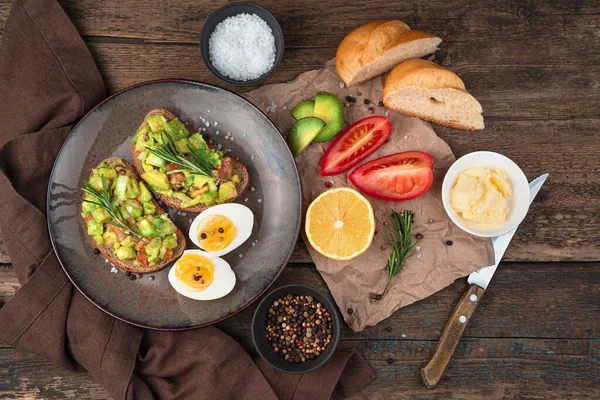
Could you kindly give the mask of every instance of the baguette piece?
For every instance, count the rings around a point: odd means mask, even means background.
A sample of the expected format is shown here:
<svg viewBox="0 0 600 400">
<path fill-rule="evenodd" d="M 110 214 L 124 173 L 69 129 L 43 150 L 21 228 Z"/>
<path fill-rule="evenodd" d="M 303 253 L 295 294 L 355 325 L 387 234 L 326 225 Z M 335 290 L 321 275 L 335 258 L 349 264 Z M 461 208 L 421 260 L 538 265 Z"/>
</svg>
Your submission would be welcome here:
<svg viewBox="0 0 600 400">
<path fill-rule="evenodd" d="M 479 130 L 484 128 L 483 110 L 479 102 L 466 90 L 463 82 L 454 72 L 430 61 L 419 59 L 411 59 L 404 62 L 394 68 L 387 77 L 383 91 L 383 102 L 388 109 L 436 123 L 437 124 L 465 130 Z"/>
<path fill-rule="evenodd" d="M 173 250 L 173 255 L 169 258 L 156 263 L 155 265 L 146 267 L 136 265 L 131 262 L 125 261 L 119 259 L 111 246 L 105 245 L 98 245 L 93 238 L 86 234 L 89 238 L 93 246 L 101 252 L 105 258 L 109 260 L 113 264 L 123 270 L 135 273 L 150 273 L 155 272 L 163 268 L 181 256 L 187 245 L 185 235 L 177 226 L 176 231 L 178 246 Z M 135 177 L 141 182 L 143 181 L 139 176 L 134 168 L 128 161 L 121 159 L 126 169 L 132 172 Z M 157 203 L 155 199 L 151 200 L 155 207 L 158 215 L 165 213 L 165 210 Z M 110 164 L 119 159 L 114 157 L 103 160 L 98 166 L 103 163 Z M 83 218 L 85 230 L 87 231 L 89 219 Z M 91 171 L 88 180 L 89 180 L 93 174 Z"/>
<path fill-rule="evenodd" d="M 340 77 L 347 86 L 354 86 L 367 81 L 390 70 L 399 63 L 410 58 L 417 58 L 434 53 L 442 40 L 437 37 L 421 31 L 413 30 L 405 23 L 397 20 L 385 21 L 379 20 L 357 28 L 346 36 L 339 45 L 336 55 L 336 69 Z"/>
<path fill-rule="evenodd" d="M 186 208 L 182 207 L 182 201 L 178 199 L 166 196 L 156 192 L 149 184 L 148 186 L 153 194 L 169 207 L 188 212 L 199 213 L 212 206 L 213 205 L 208 206 L 203 204 L 199 204 Z M 227 201 L 228 202 L 233 202 L 241 195 L 248 185 L 249 181 L 249 175 L 245 166 L 239 161 L 232 157 L 233 174 L 237 174 L 240 179 L 240 182 L 236 184 L 237 196 Z M 147 113 L 144 120 L 138 128 L 136 133 L 140 131 L 147 123 L 148 117 L 155 114 L 161 114 L 169 121 L 178 117 L 174 114 L 166 109 L 154 109 Z M 135 168 L 140 175 L 145 172 L 142 166 L 142 162 L 138 157 L 141 152 L 136 147 L 134 143 L 131 148 L 133 164 Z M 186 125 L 190 135 L 196 132 L 190 128 Z"/>
</svg>

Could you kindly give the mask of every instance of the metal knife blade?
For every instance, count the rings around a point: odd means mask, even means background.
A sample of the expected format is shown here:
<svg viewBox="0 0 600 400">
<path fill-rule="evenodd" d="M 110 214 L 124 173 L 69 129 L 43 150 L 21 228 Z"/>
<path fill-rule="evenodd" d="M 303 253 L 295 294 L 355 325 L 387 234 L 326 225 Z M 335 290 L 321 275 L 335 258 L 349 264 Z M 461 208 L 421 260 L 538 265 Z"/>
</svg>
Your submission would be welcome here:
<svg viewBox="0 0 600 400">
<path fill-rule="evenodd" d="M 485 267 L 470 274 L 468 278 L 468 283 L 476 285 L 486 290 L 496 270 L 518 227 L 518 225 L 515 229 L 497 237 L 491 238 L 495 254 L 495 262 L 493 265 Z M 548 172 L 538 177 L 529 183 L 530 193 L 530 204 L 531 204 L 549 175 Z"/>
</svg>

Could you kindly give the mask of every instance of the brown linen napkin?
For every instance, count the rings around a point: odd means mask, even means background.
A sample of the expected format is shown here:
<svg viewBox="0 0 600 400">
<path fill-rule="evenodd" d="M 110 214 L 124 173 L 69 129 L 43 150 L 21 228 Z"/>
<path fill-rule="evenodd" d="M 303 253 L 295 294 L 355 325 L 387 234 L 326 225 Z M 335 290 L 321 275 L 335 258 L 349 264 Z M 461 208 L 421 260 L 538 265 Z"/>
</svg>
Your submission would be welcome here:
<svg viewBox="0 0 600 400">
<path fill-rule="evenodd" d="M 337 261 L 328 259 L 312 249 L 302 229 L 304 240 L 315 264 L 328 286 L 348 325 L 355 331 L 360 331 L 369 325 L 374 325 L 388 317 L 399 308 L 425 298 L 447 286 L 455 280 L 492 263 L 494 255 L 490 240 L 472 237 L 454 225 L 444 211 L 441 196 L 441 188 L 443 177 L 455 158 L 449 146 L 437 135 L 430 125 L 418 119 L 390 111 L 379 105 L 384 81 L 382 76 L 357 87 L 346 88 L 338 77 L 333 59 L 323 69 L 304 73 L 292 82 L 265 86 L 249 93 L 250 100 L 265 110 L 270 118 L 286 136 L 294 121 L 289 111 L 300 101 L 313 98 L 318 91 L 332 92 L 343 100 L 350 95 L 356 99 L 356 103 L 344 108 L 346 122 L 351 123 L 370 115 L 386 115 L 394 127 L 390 141 L 369 157 L 367 161 L 390 154 L 412 150 L 421 150 L 431 154 L 435 163 L 433 185 L 424 196 L 410 201 L 395 203 L 369 198 L 374 209 L 377 233 L 370 248 L 362 255 L 350 261 Z M 390 234 L 395 229 L 390 212 L 405 210 L 415 211 L 414 233 L 421 233 L 423 237 L 415 254 L 408 259 L 404 268 L 391 282 L 389 289 L 385 292 L 388 281 L 386 266 L 391 247 Z M 349 172 L 333 177 L 321 177 L 319 171 L 321 159 L 329 143 L 312 143 L 297 159 L 302 186 L 303 202 L 305 210 L 313 199 L 327 189 L 325 183 L 329 181 L 334 187 L 353 186 L 347 178 Z"/>
<path fill-rule="evenodd" d="M 373 378 L 372 370 L 357 354 L 337 353 L 322 369 L 301 376 L 281 374 L 261 362 L 257 365 L 236 342 L 214 327 L 177 333 L 145 331 L 112 318 L 87 301 L 72 285 L 62 270 L 52 250 L 46 227 L 45 202 L 49 175 L 57 152 L 76 121 L 104 96 L 103 82 L 85 45 L 64 12 L 54 0 L 19 0 L 14 5 L 6 25 L 0 47 L 0 108 L 3 112 L 0 127 L 0 228 L 14 268 L 22 287 L 0 311 L 0 341 L 40 356 L 64 368 L 74 371 L 88 370 L 115 399 L 277 399 L 325 399 L 351 394 L 363 387 Z"/>
</svg>

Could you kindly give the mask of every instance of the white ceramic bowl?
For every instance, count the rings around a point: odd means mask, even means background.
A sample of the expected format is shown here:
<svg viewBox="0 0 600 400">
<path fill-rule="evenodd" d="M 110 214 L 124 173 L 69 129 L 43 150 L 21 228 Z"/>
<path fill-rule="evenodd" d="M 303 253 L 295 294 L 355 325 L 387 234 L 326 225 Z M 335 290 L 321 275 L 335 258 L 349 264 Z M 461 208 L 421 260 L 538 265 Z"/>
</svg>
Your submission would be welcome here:
<svg viewBox="0 0 600 400">
<path fill-rule="evenodd" d="M 442 199 L 446 212 L 454 223 L 463 230 L 470 234 L 481 237 L 493 237 L 501 235 L 517 227 L 523 220 L 528 212 L 530 200 L 529 184 L 525 175 L 518 165 L 505 156 L 494 152 L 481 151 L 467 154 L 456 161 L 449 169 L 443 181 L 442 190 Z M 466 170 L 481 167 L 494 169 L 499 168 L 505 171 L 509 178 L 513 192 L 512 197 L 506 199 L 510 210 L 505 223 L 498 225 L 490 225 L 477 223 L 463 218 L 453 209 L 450 203 L 450 190 L 454 185 L 460 173 Z"/>
</svg>

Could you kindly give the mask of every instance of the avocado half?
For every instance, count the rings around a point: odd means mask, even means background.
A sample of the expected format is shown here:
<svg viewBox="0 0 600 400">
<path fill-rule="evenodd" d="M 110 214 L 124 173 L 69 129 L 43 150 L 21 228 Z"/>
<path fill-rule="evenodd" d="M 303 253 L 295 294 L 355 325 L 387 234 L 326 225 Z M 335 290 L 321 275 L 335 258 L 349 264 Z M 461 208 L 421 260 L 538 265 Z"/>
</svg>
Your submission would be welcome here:
<svg viewBox="0 0 600 400">
<path fill-rule="evenodd" d="M 326 92 L 319 92 L 316 96 L 314 103 L 314 111 L 313 116 L 320 119 L 326 124 L 314 139 L 315 142 L 324 142 L 334 137 L 342 130 L 344 122 L 343 105 L 337 96 Z"/>
<path fill-rule="evenodd" d="M 325 122 L 318 118 L 314 117 L 306 117 L 296 121 L 293 126 L 288 137 L 288 143 L 294 157 L 296 157 L 305 149 L 326 126 Z"/>
<path fill-rule="evenodd" d="M 311 100 L 306 100 L 297 104 L 291 111 L 291 115 L 297 120 L 304 118 L 310 117 L 314 116 L 314 110 L 315 102 Z"/>
</svg>

